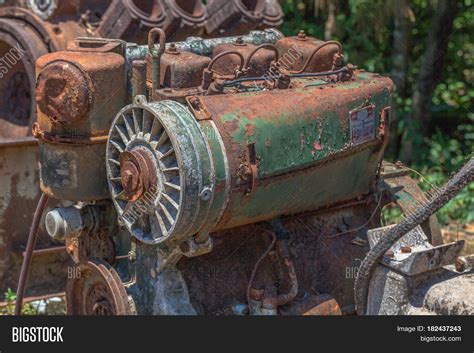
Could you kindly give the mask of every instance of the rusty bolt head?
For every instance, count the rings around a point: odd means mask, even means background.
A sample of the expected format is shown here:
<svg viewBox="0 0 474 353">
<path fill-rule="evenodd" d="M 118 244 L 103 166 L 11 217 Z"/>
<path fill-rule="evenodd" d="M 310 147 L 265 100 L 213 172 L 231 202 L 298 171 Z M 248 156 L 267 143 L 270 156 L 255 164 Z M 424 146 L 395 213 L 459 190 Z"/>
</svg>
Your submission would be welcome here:
<svg viewBox="0 0 474 353">
<path fill-rule="evenodd" d="M 249 294 L 250 299 L 256 301 L 260 301 L 263 299 L 264 293 L 264 289 L 251 288 Z"/>
<path fill-rule="evenodd" d="M 242 37 L 238 37 L 235 42 L 234 44 L 237 46 L 242 46 L 247 45 L 244 42 L 243 38 Z"/>
<path fill-rule="evenodd" d="M 386 256 L 392 258 L 396 257 L 395 256 L 393 251 L 390 250 L 386 252 Z"/>
<path fill-rule="evenodd" d="M 201 108 L 201 106 L 200 101 L 198 97 L 191 97 L 189 101 L 194 110 L 200 110 Z"/>
<path fill-rule="evenodd" d="M 138 200 L 150 187 L 156 183 L 157 179 L 156 169 L 154 169 L 154 165 L 150 158 L 144 150 L 139 149 L 129 152 L 125 152 L 120 155 L 121 173 L 121 183 L 128 199 L 133 202 Z"/>
<path fill-rule="evenodd" d="M 138 189 L 140 185 L 140 177 L 138 167 L 133 161 L 126 161 L 123 166 L 121 170 L 121 177 L 122 185 L 124 189 L 127 193 L 135 193 Z"/>
<path fill-rule="evenodd" d="M 32 124 L 32 136 L 36 138 L 41 138 L 42 135 L 41 132 L 38 121 Z"/>
<path fill-rule="evenodd" d="M 180 54 L 180 51 L 179 51 L 174 43 L 171 43 L 166 51 L 166 53 L 174 55 L 176 55 Z"/>
<path fill-rule="evenodd" d="M 402 248 L 400 249 L 402 253 L 411 253 L 412 251 L 411 247 L 409 246 L 402 246 L 404 247 L 400 247 Z"/>
<path fill-rule="evenodd" d="M 455 262 L 455 265 L 456 271 L 460 272 L 464 272 L 466 270 L 467 266 L 466 261 L 461 258 L 457 258 Z"/>
<path fill-rule="evenodd" d="M 298 34 L 298 35 L 297 39 L 300 40 L 307 40 L 307 38 L 306 34 L 304 30 L 300 30 Z"/>
<path fill-rule="evenodd" d="M 93 87 L 89 76 L 72 63 L 60 60 L 47 65 L 41 72 L 38 78 L 36 90 L 36 100 L 40 111 L 47 116 L 54 122 L 73 124 L 78 122 L 87 118 L 90 113 L 93 102 Z"/>
</svg>

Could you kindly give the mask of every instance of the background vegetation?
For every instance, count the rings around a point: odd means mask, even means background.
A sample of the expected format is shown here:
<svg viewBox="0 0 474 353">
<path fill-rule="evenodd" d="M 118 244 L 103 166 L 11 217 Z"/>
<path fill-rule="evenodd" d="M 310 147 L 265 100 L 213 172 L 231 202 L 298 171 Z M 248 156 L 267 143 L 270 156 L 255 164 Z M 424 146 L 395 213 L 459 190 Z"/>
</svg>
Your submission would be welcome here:
<svg viewBox="0 0 474 353">
<path fill-rule="evenodd" d="M 343 45 L 346 60 L 364 69 L 390 76 L 396 84 L 396 90 L 392 118 L 392 137 L 387 156 L 390 161 L 400 160 L 423 174 L 430 183 L 425 182 L 415 174 L 426 189 L 432 184 L 439 186 L 473 154 L 474 140 L 474 74 L 473 70 L 474 56 L 474 17 L 473 0 L 280 0 L 287 16 L 283 29 L 286 35 L 294 35 L 301 29 L 318 38 L 339 40 Z M 446 224 L 455 221 L 464 225 L 474 222 L 474 184 L 472 184 L 438 214 L 441 221 Z"/>
</svg>

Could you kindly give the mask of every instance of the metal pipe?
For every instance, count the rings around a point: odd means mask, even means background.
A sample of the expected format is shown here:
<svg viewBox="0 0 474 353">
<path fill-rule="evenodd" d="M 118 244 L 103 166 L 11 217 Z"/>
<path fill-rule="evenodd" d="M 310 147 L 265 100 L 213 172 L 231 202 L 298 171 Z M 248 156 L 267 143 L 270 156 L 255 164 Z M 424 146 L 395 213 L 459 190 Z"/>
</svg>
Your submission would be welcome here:
<svg viewBox="0 0 474 353">
<path fill-rule="evenodd" d="M 166 49 L 166 36 L 165 32 L 161 29 L 157 28 L 153 28 L 149 33 L 148 38 L 148 50 L 152 60 L 152 89 L 151 98 L 156 101 L 156 92 L 160 87 L 160 65 L 161 57 Z M 158 39 L 159 45 L 157 48 L 155 44 Z"/>
<path fill-rule="evenodd" d="M 39 224 L 45 209 L 49 196 L 43 193 L 40 198 L 33 219 L 29 234 L 28 239 L 24 260 L 22 264 L 18 286 L 16 294 L 16 299 L 14 315 L 21 315 L 21 310 L 26 287 L 34 249 L 36 244 L 38 233 Z"/>
<path fill-rule="evenodd" d="M 338 46 L 339 54 L 342 54 L 343 49 L 341 44 L 339 42 L 335 41 L 328 41 L 319 45 L 314 49 L 312 53 L 308 58 L 301 69 L 297 71 L 291 72 L 293 74 L 302 74 L 306 70 L 316 54 L 317 53 L 323 48 L 329 45 L 334 45 Z"/>
</svg>

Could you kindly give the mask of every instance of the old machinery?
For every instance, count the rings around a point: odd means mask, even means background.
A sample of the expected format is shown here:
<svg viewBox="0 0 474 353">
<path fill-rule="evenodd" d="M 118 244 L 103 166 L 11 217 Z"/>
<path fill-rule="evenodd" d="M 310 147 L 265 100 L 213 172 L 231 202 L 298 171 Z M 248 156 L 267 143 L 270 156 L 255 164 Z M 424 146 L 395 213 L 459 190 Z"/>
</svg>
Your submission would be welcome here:
<svg viewBox="0 0 474 353">
<path fill-rule="evenodd" d="M 279 27 L 283 22 L 283 12 L 278 2 L 279 1 L 257 0 L 209 0 L 206 8 L 209 17 L 206 26 L 206 30 L 209 35 L 215 35 L 233 33 L 242 34 L 251 30 L 266 27 Z"/>
<path fill-rule="evenodd" d="M 34 98 L 35 90 L 35 61 L 41 56 L 48 53 L 67 49 L 67 43 L 79 37 L 113 38 L 135 43 L 145 43 L 149 29 L 157 27 L 163 29 L 169 39 L 182 40 L 192 36 L 216 37 L 216 31 L 226 35 L 242 34 L 250 29 L 261 29 L 281 25 L 282 13 L 278 0 L 267 1 L 258 6 L 246 1 L 218 1 L 210 2 L 206 5 L 200 0 L 70 0 L 66 1 L 52 0 L 29 0 L 15 1 L 11 0 L 4 3 L 0 8 L 0 57 L 2 61 L 0 68 L 0 92 L 4 98 L 0 103 L 0 138 L 24 137 L 31 134 L 31 124 L 35 121 L 36 107 Z M 262 8 L 265 15 L 254 17 L 251 26 L 244 26 L 245 30 L 239 29 L 239 17 L 238 13 L 232 14 L 233 25 L 219 15 L 229 4 L 246 14 L 253 13 L 255 8 Z M 208 23 L 212 23 L 211 33 L 206 28 Z M 212 16 L 208 13 L 210 8 Z M 216 8 L 220 13 L 215 13 Z"/>
<path fill-rule="evenodd" d="M 0 254 L 0 289 L 4 292 L 9 288 L 15 288 L 30 222 L 40 196 L 38 162 L 37 140 L 31 137 L 32 125 L 36 120 L 35 90 L 36 84 L 35 62 L 41 56 L 48 53 L 67 49 L 67 43 L 77 37 L 105 37 L 120 38 L 144 44 L 149 29 L 156 26 L 166 27 L 167 33 L 177 39 L 192 35 L 208 36 L 203 29 L 208 14 L 200 1 L 163 1 L 163 11 L 154 21 L 158 0 L 137 1 L 85 0 L 60 1 L 56 0 L 7 0 L 0 4 L 0 91 L 3 97 L 0 103 L 0 160 L 4 172 L 0 174 L 1 183 L 4 187 L 0 192 Z M 38 250 L 34 253 L 33 262 L 42 266 L 33 265 L 29 294 L 36 295 L 60 292 L 63 286 L 60 274 L 64 268 L 64 262 L 67 257 L 60 242 L 48 238 L 46 231 L 42 225 L 39 230 Z M 96 131 L 86 131 L 87 127 L 78 128 L 70 121 L 56 134 L 66 139 L 75 137 L 92 138 L 91 144 L 100 144 L 100 133 Z M 66 96 L 70 97 L 85 87 L 79 70 L 72 66 L 62 82 L 67 81 L 71 83 L 66 89 L 79 85 L 76 91 L 71 90 L 55 97 L 56 103 Z M 177 43 L 177 47 L 181 50 L 192 46 L 196 52 L 209 50 L 208 41 L 194 36 L 185 42 Z M 254 33 L 242 39 L 250 44 L 260 44 L 270 36 L 278 36 L 277 31 Z M 127 45 L 126 67 L 130 68 L 135 56 L 142 57 L 144 46 Z M 92 187 L 95 199 L 100 192 L 103 197 L 108 197 L 107 183 L 104 177 L 101 182 Z M 51 110 L 71 107 L 66 101 L 63 106 L 44 100 L 43 107 L 51 115 L 57 115 Z M 88 97 L 82 95 L 83 102 L 78 104 L 83 107 L 68 117 L 73 120 L 88 109 Z M 84 145 L 84 140 L 78 143 L 83 146 L 81 154 L 86 154 L 92 150 L 96 151 L 100 146 Z M 101 175 L 105 175 L 105 164 L 101 161 L 95 165 L 103 165 Z M 56 67 L 56 77 L 66 72 Z M 16 223 L 16 217 L 20 217 L 24 222 Z M 186 76 L 177 79 L 187 82 Z M 126 70 L 131 79 L 132 70 Z M 55 207 L 53 200 L 48 207 Z M 103 132 L 104 139 L 108 131 Z M 174 65 L 173 59 L 168 64 Z M 87 169 L 92 166 L 81 166 Z"/>
<path fill-rule="evenodd" d="M 243 36 L 212 39 L 190 38 L 183 42 L 166 43 L 166 31 L 155 28 L 149 32 L 147 46 L 127 44 L 119 40 L 78 39 L 65 51 L 47 55 L 39 59 L 36 97 L 39 113 L 34 135 L 40 140 L 41 187 L 44 193 L 59 200 L 75 202 L 73 208 L 59 207 L 46 215 L 47 229 L 52 238 L 65 238 L 67 250 L 79 271 L 89 275 L 69 278 L 67 294 L 70 314 L 136 314 L 335 315 L 356 312 L 354 287 L 357 270 L 372 247 L 390 231 L 379 218 L 384 206 L 394 202 L 409 216 L 415 200 L 427 200 L 403 166 L 382 162 L 388 140 L 392 89 L 392 80 L 345 63 L 342 44 L 333 41 L 325 42 L 301 34 L 286 39 L 276 30 L 255 31 Z M 371 287 L 368 313 L 413 313 L 407 309 L 390 311 L 394 306 L 382 298 L 394 291 L 381 285 L 391 271 L 405 272 L 407 276 L 423 274 L 420 286 L 435 280 L 428 268 L 443 271 L 457 259 L 462 243 L 442 244 L 435 219 L 429 214 L 417 223 L 416 233 L 407 231 L 383 271 L 367 278 Z M 467 264 L 462 272 L 439 276 L 467 284 L 471 271 Z M 437 258 L 424 269 L 421 263 L 435 253 Z M 429 290 L 429 296 L 440 299 L 440 293 Z M 253 12 L 264 16 L 264 7 Z"/>
</svg>

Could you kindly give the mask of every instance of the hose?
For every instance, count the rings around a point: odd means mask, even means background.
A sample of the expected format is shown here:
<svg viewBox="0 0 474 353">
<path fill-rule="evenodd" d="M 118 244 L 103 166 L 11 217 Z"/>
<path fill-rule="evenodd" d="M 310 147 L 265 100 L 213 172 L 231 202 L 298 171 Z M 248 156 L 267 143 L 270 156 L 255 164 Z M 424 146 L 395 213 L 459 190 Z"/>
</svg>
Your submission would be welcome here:
<svg viewBox="0 0 474 353">
<path fill-rule="evenodd" d="M 39 224 L 41 220 L 43 213 L 47 203 L 49 196 L 43 193 L 40 198 L 35 212 L 30 230 L 21 270 L 20 275 L 16 296 L 15 308 L 14 315 L 21 315 L 21 310 L 30 268 L 32 259 L 33 252 L 35 248 L 37 239 Z"/>
<path fill-rule="evenodd" d="M 387 232 L 385 236 L 371 249 L 361 264 L 357 278 L 356 278 L 354 291 L 356 310 L 359 315 L 365 315 L 371 276 L 378 264 L 385 254 L 399 239 L 425 221 L 446 204 L 474 179 L 474 157 L 471 158 L 456 175 L 443 186 L 427 204 L 419 208 Z"/>
</svg>

